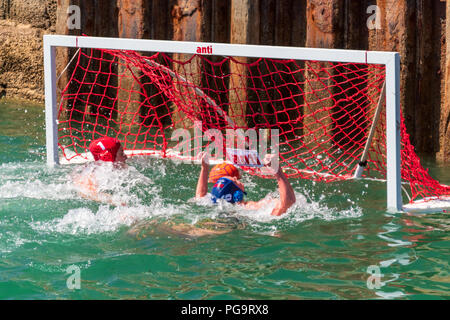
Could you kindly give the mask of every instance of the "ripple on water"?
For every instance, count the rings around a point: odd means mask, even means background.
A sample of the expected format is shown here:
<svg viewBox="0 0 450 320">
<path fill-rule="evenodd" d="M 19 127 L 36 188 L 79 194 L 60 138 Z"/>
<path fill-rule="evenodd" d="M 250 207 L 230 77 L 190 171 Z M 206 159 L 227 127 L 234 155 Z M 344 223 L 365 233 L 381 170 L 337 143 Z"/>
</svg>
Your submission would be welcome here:
<svg viewBox="0 0 450 320">
<path fill-rule="evenodd" d="M 106 166 L 99 171 L 102 191 L 114 194 L 118 202 L 126 202 L 125 206 L 106 205 L 83 199 L 68 178 L 75 171 L 84 167 L 64 167 L 48 170 L 43 163 L 12 163 L 0 165 L 0 255 L 0 278 L 12 290 L 8 298 L 87 298 L 218 299 L 222 298 L 283 299 L 357 299 L 361 298 L 406 299 L 417 297 L 442 297 L 448 293 L 448 246 L 446 218 L 409 217 L 406 223 L 400 215 L 388 215 L 383 211 L 344 201 L 353 192 L 351 184 L 343 194 L 336 194 L 337 187 L 321 189 L 319 185 L 295 183 L 297 202 L 284 216 L 270 217 L 274 201 L 258 210 L 249 210 L 223 203 L 214 207 L 207 198 L 192 200 L 199 168 L 160 160 L 132 161 L 127 170 L 110 174 Z M 245 228 L 237 228 L 226 234 L 189 239 L 157 228 L 144 238 L 130 236 L 126 233 L 141 222 L 155 221 L 162 224 L 169 221 L 194 225 L 205 219 L 220 219 L 225 214 L 244 222 Z M 275 183 L 244 175 L 250 200 L 277 198 Z M 81 267 L 83 290 L 78 293 L 68 292 L 65 282 L 67 278 L 66 270 L 72 263 Z M 367 288 L 367 268 L 371 265 L 379 266 L 383 275 L 381 288 L 373 291 Z M 357 186 L 354 192 L 359 194 L 378 187 L 369 183 L 369 188 Z"/>
</svg>

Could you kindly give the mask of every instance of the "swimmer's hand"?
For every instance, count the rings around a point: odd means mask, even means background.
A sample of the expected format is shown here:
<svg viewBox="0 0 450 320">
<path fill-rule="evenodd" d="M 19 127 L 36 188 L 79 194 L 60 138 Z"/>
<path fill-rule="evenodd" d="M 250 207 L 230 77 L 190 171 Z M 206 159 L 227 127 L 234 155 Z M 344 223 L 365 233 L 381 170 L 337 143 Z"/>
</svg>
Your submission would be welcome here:
<svg viewBox="0 0 450 320">
<path fill-rule="evenodd" d="M 272 175 L 276 177 L 280 176 L 282 173 L 282 171 L 279 165 L 279 161 L 278 160 L 274 154 L 266 154 L 263 160 L 264 168 L 264 173 L 270 175 Z"/>
<path fill-rule="evenodd" d="M 201 162 L 202 167 L 208 167 L 209 165 L 209 157 L 207 152 L 203 151 L 199 154 L 198 158 Z"/>
</svg>

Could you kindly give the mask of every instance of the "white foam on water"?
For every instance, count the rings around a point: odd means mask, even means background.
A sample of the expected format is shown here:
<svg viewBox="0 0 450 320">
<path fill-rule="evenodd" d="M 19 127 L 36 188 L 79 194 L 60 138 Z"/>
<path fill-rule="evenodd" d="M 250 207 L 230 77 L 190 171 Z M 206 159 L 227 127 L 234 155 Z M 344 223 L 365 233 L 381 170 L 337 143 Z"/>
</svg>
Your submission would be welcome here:
<svg viewBox="0 0 450 320">
<path fill-rule="evenodd" d="M 84 196 L 85 200 L 90 202 L 89 207 L 84 204 L 77 208 L 70 208 L 62 217 L 58 217 L 48 221 L 32 221 L 30 224 L 33 229 L 45 232 L 53 232 L 71 234 L 91 234 L 116 231 L 123 226 L 130 226 L 142 220 L 149 220 L 162 217 L 169 219 L 175 215 L 179 215 L 185 222 L 194 224 L 204 218 L 210 218 L 214 219 L 224 214 L 234 216 L 245 221 L 255 232 L 274 232 L 278 229 L 297 225 L 306 220 L 317 219 L 333 221 L 338 219 L 360 217 L 363 211 L 357 207 L 350 207 L 345 210 L 330 208 L 325 204 L 325 199 L 316 202 L 308 199 L 303 193 L 296 192 L 297 201 L 286 213 L 278 217 L 270 215 L 279 197 L 277 192 L 271 192 L 266 197 L 267 203 L 259 209 L 253 210 L 221 201 L 216 205 L 212 204 L 209 195 L 201 199 L 191 199 L 185 203 L 181 201 L 171 204 L 173 199 L 164 199 L 161 195 L 162 186 L 140 172 L 134 166 L 128 166 L 124 168 L 114 168 L 112 163 L 91 163 L 85 165 L 67 168 L 48 179 L 48 172 L 41 167 L 40 173 L 27 167 L 22 169 L 29 172 L 15 181 L 8 181 L 0 186 L 0 199 L 24 197 L 30 198 L 60 200 L 74 199 L 83 200 L 78 181 L 87 177 L 93 177 L 98 192 L 109 196 L 108 203 L 100 203 Z M 152 163 L 152 171 L 151 176 L 159 180 L 168 173 L 165 161 Z M 256 182 L 246 176 L 246 184 L 251 188 L 256 186 Z M 16 166 L 11 166 L 8 170 L 23 172 Z M 262 193 L 268 192 L 261 189 Z M 47 180 L 51 182 L 42 182 Z"/>
<path fill-rule="evenodd" d="M 75 188 L 70 184 L 66 182 L 64 183 L 44 183 L 39 180 L 32 180 L 30 181 L 8 181 L 4 184 L 0 186 L 0 199 L 25 198 L 59 200 L 74 199 L 78 197 Z"/>
<path fill-rule="evenodd" d="M 362 208 L 357 206 L 353 203 L 345 209 L 339 208 L 331 208 L 326 204 L 324 203 L 325 199 L 321 199 L 320 201 L 316 201 L 308 200 L 306 196 L 296 193 L 297 201 L 292 208 L 293 216 L 293 221 L 298 222 L 302 222 L 307 220 L 318 219 L 328 221 L 333 221 L 343 219 L 352 218 L 356 218 L 362 216 Z"/>
<path fill-rule="evenodd" d="M 220 213 L 225 213 L 239 218 L 240 217 L 245 219 L 255 231 L 266 233 L 272 233 L 277 231 L 281 225 L 289 227 L 297 225 L 305 221 L 315 219 L 330 221 L 349 218 L 356 218 L 362 216 L 362 208 L 355 206 L 351 206 L 344 210 L 335 208 L 329 208 L 325 203 L 310 200 L 304 195 L 296 191 L 296 203 L 283 214 L 279 216 L 270 215 L 277 204 L 278 196 L 277 192 L 269 193 L 264 199 L 267 201 L 260 209 L 248 209 L 243 206 L 233 205 L 224 201 L 218 201 L 218 205 L 211 205 L 210 194 L 200 199 L 195 200 L 193 199 L 189 200 L 201 206 L 211 207 L 209 217 L 213 218 L 217 217 Z M 202 217 L 198 216 L 193 222 L 195 222 Z"/>
<path fill-rule="evenodd" d="M 62 169 L 58 171 L 54 170 L 53 171 L 37 162 L 7 163 L 0 165 L 0 199 L 27 198 L 38 199 L 59 200 L 72 199 L 76 198 L 76 191 L 65 176 L 67 169 Z M 43 182 L 47 180 L 52 182 Z"/>
<path fill-rule="evenodd" d="M 380 297 L 384 299 L 389 299 L 387 300 L 403 298 L 409 295 L 399 291 L 388 292 L 382 291 L 376 291 L 375 294 Z"/>
<path fill-rule="evenodd" d="M 55 232 L 69 234 L 94 234 L 117 231 L 121 227 L 126 226 L 130 226 L 141 220 L 164 216 L 167 217 L 174 214 L 182 214 L 182 209 L 172 206 L 164 206 L 153 203 L 153 206 L 116 207 L 105 205 L 101 205 L 96 211 L 88 208 L 81 208 L 71 209 L 61 218 L 57 218 L 48 222 L 36 222 L 32 225 L 33 229 L 48 232 Z"/>
<path fill-rule="evenodd" d="M 85 166 L 78 167 L 71 176 L 71 184 L 76 191 L 85 191 L 77 181 L 90 177 L 95 183 L 97 192 L 105 194 L 108 203 L 101 203 L 97 209 L 82 207 L 70 209 L 62 218 L 57 218 L 46 222 L 38 221 L 31 224 L 34 229 L 47 232 L 55 232 L 71 234 L 90 234 L 116 231 L 123 226 L 130 226 L 140 220 L 164 216 L 168 217 L 175 214 L 182 214 L 185 207 L 181 205 L 167 205 L 160 195 L 161 187 L 155 184 L 152 180 L 139 172 L 132 165 L 122 169 L 113 168 L 111 163 L 91 163 Z M 89 193 L 85 198 L 95 204 L 99 202 L 90 199 Z M 79 198 L 83 197 L 79 194 L 75 195 Z"/>
<path fill-rule="evenodd" d="M 161 187 L 155 184 L 152 180 L 141 173 L 131 166 L 123 168 L 113 168 L 113 163 L 90 163 L 85 166 L 76 169 L 71 175 L 71 182 L 77 190 L 82 191 L 83 187 L 81 182 L 85 182 L 89 178 L 95 185 L 95 191 L 104 194 L 109 194 L 114 203 L 131 205 L 138 205 L 142 203 L 142 199 L 147 194 L 159 194 Z"/>
</svg>

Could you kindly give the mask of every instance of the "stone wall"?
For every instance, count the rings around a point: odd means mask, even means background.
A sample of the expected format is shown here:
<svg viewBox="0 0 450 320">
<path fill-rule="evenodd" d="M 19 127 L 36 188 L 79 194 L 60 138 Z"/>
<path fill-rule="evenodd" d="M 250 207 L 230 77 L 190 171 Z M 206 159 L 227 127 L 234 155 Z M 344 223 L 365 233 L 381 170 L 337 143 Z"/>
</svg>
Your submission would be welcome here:
<svg viewBox="0 0 450 320">
<path fill-rule="evenodd" d="M 39 102 L 43 102 L 44 97 L 43 74 L 43 61 L 42 38 L 44 33 L 51 33 L 55 32 L 57 0 L 48 0 L 44 1 L 40 0 L 0 0 L 0 96 L 11 98 L 25 99 Z"/>
</svg>

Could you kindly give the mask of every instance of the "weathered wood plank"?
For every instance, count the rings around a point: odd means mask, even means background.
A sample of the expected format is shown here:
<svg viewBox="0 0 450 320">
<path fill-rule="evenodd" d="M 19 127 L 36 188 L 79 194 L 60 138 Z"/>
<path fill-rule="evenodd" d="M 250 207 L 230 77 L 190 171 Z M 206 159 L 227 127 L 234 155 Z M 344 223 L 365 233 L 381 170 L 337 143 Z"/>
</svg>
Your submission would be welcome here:
<svg viewBox="0 0 450 320">
<path fill-rule="evenodd" d="M 230 42 L 240 44 L 258 44 L 260 35 L 260 14 L 259 10 L 260 6 L 260 0 L 231 0 L 231 27 Z M 249 59 L 238 57 L 234 61 L 230 61 L 230 66 L 229 101 L 229 115 L 234 121 L 237 127 L 246 127 L 246 119 L 248 95 L 247 88 L 247 81 L 249 73 L 247 65 Z"/>
<path fill-rule="evenodd" d="M 131 128 L 139 124 L 141 120 L 139 116 L 139 107 L 141 103 L 142 97 L 140 93 L 141 89 L 139 84 L 135 82 L 134 77 L 138 78 L 142 78 L 142 72 L 138 69 L 130 65 L 126 66 L 125 61 L 119 61 L 118 69 L 119 83 L 119 88 L 117 94 L 117 101 L 116 106 L 117 110 L 121 116 L 119 120 L 121 124 L 122 131 L 125 135 Z M 145 11 L 145 5 L 144 0 L 117 0 L 118 10 L 118 33 L 120 38 L 127 38 L 142 39 L 145 31 L 145 19 L 144 15 Z"/>
<path fill-rule="evenodd" d="M 56 32 L 61 34 L 99 36 L 114 37 L 118 36 L 116 3 L 111 4 L 109 0 L 98 0 L 96 6 L 89 5 L 88 3 L 78 0 L 59 0 L 56 25 Z M 98 95 L 89 95 L 89 100 L 86 102 L 76 101 L 72 107 L 81 110 L 85 110 L 94 113 L 100 112 L 107 115 L 111 114 L 112 99 L 102 99 L 100 95 L 106 95 L 114 99 L 116 93 L 111 87 L 105 90 L 103 87 L 95 87 L 92 92 L 100 94 Z M 57 74 L 60 74 L 67 65 L 77 50 L 76 48 L 57 48 L 57 56 L 56 60 Z M 80 29 L 76 28 L 69 28 L 67 22 L 69 15 L 67 11 L 70 5 L 77 5 L 80 9 Z M 58 84 L 60 90 L 64 88 L 67 83 L 69 76 L 74 72 L 74 64 L 71 64 L 61 77 Z M 102 81 L 106 82 L 107 76 L 103 74 L 96 77 L 88 72 L 85 79 L 87 82 Z M 101 71 L 109 72 L 109 66 L 100 65 L 96 59 L 89 66 L 89 70 L 95 71 L 106 67 Z M 89 57 L 91 54 L 91 49 L 82 49 Z M 110 85 L 114 86 L 115 76 L 110 78 Z M 85 63 L 88 58 L 83 57 L 80 63 Z M 93 53 L 93 56 L 99 57 L 99 53 Z"/>
<path fill-rule="evenodd" d="M 414 137 L 416 150 L 420 153 L 435 154 L 439 148 L 439 134 L 438 129 L 440 116 L 439 111 L 441 103 L 440 98 L 440 92 L 441 78 L 439 74 L 440 66 L 440 47 L 441 27 L 440 20 L 446 17 L 441 13 L 445 12 L 445 3 L 435 0 L 418 0 L 416 3 L 417 7 L 416 12 L 416 54 L 415 61 L 416 67 L 414 71 L 408 69 L 408 73 L 415 73 L 415 90 L 412 92 L 408 90 L 405 94 L 413 96 L 416 104 L 414 109 Z"/>
<path fill-rule="evenodd" d="M 330 67 L 327 63 L 315 62 L 308 61 L 305 67 L 305 103 L 303 128 L 303 132 L 305 136 L 305 145 L 310 149 L 315 149 L 317 154 L 325 152 L 333 146 L 332 136 L 334 127 L 332 118 L 333 108 L 333 81 L 327 75 L 323 68 Z M 334 48 L 341 47 L 343 42 L 344 6 L 343 0 L 307 0 L 307 25 L 306 46 L 320 48 Z M 330 74 L 334 74 L 333 70 L 329 70 Z M 319 78 L 325 79 L 320 81 Z"/>
<path fill-rule="evenodd" d="M 202 41 L 202 23 L 204 12 L 201 5 L 201 0 L 177 0 L 172 9 L 173 33 L 173 40 L 182 41 Z M 173 54 L 174 61 L 173 66 L 174 71 L 183 77 L 189 82 L 199 87 L 202 81 L 200 59 L 195 57 L 190 63 L 184 64 L 182 63 L 192 58 L 192 55 L 182 54 Z M 182 104 L 190 104 L 187 107 L 200 111 L 200 106 L 196 103 L 190 103 L 196 100 L 195 93 L 177 80 L 175 86 L 180 93 L 175 100 Z M 180 105 L 171 106 L 175 111 L 173 115 L 174 123 L 179 127 L 183 127 L 187 128 L 192 126 L 192 122 L 181 109 Z"/>
<path fill-rule="evenodd" d="M 442 105 L 439 130 L 440 132 L 440 150 L 437 156 L 438 160 L 442 162 L 449 163 L 450 161 L 450 53 L 450 13 L 450 1 L 447 1 L 446 6 L 446 13 L 447 17 L 446 24 L 446 40 L 445 49 L 446 47 L 445 74 L 445 91 L 444 104 Z"/>
</svg>

